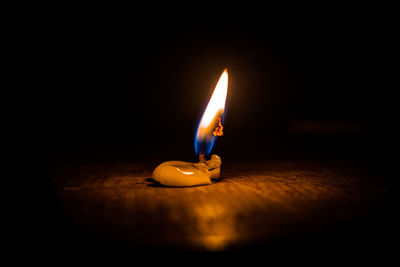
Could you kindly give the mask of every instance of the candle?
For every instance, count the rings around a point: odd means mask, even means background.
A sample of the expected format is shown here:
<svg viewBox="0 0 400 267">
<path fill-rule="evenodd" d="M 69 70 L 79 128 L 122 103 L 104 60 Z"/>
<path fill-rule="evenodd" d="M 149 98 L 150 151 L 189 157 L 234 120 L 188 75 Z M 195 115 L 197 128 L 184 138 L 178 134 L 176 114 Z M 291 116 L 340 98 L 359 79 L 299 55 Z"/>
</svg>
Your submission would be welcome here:
<svg viewBox="0 0 400 267">
<path fill-rule="evenodd" d="M 205 159 L 210 153 L 217 137 L 223 135 L 223 118 L 228 87 L 228 71 L 225 69 L 220 78 L 208 103 L 207 107 L 202 116 L 196 132 L 194 145 L 196 154 L 199 156 L 199 163 L 192 163 L 180 161 L 168 161 L 159 165 L 154 169 L 152 177 L 156 181 L 167 186 L 191 186 L 211 184 L 213 179 L 217 179 L 220 177 L 221 159 L 218 155 L 213 155 L 209 161 Z"/>
</svg>

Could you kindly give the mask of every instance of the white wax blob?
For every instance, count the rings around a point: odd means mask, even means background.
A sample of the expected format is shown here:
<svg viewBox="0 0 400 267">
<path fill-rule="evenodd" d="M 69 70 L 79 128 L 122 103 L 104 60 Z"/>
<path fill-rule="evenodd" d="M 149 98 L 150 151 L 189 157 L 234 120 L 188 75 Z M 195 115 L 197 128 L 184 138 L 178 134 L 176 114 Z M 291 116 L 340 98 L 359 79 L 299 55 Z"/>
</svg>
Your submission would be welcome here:
<svg viewBox="0 0 400 267">
<path fill-rule="evenodd" d="M 176 186 L 180 187 L 202 185 L 206 185 L 212 183 L 211 179 L 215 179 L 220 177 L 221 158 L 217 155 L 212 155 L 212 158 L 204 163 L 191 163 L 180 161 L 168 161 L 161 164 L 154 169 L 152 176 L 154 180 L 164 185 L 169 186 Z"/>
</svg>

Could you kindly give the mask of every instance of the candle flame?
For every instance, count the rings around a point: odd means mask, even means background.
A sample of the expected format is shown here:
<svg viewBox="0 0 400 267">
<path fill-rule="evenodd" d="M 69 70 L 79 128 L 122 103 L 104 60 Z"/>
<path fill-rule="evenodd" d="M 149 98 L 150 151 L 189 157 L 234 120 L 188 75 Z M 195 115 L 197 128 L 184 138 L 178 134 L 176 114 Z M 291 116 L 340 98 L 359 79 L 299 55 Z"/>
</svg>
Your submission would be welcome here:
<svg viewBox="0 0 400 267">
<path fill-rule="evenodd" d="M 203 114 L 199 124 L 197 130 L 195 138 L 195 148 L 196 154 L 209 154 L 213 146 L 217 136 L 222 136 L 223 134 L 222 130 L 223 128 L 221 120 L 223 119 L 223 115 L 224 113 L 228 87 L 228 72 L 226 68 L 220 78 L 217 84 L 206 108 Z"/>
<path fill-rule="evenodd" d="M 218 126 L 216 127 L 214 133 L 213 131 L 214 136 L 223 136 L 223 127 L 221 122 L 221 118 L 219 116 L 218 121 Z"/>
</svg>

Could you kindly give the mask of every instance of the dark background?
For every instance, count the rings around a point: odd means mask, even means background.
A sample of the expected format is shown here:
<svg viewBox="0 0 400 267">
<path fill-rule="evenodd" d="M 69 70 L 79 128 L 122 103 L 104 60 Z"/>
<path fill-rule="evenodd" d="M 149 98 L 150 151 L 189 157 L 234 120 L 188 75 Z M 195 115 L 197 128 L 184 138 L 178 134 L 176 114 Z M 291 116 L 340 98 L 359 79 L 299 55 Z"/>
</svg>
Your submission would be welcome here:
<svg viewBox="0 0 400 267">
<path fill-rule="evenodd" d="M 375 18 L 352 13 L 338 16 L 333 12 L 306 19 L 301 17 L 259 19 L 250 23 L 242 23 L 237 19 L 216 23 L 170 22 L 160 20 L 145 24 L 138 21 L 115 23 L 104 23 L 90 19 L 68 20 L 53 25 L 47 34 L 46 53 L 49 57 L 48 68 L 43 74 L 49 86 L 48 90 L 40 90 L 43 103 L 43 142 L 52 157 L 75 147 L 108 154 L 107 149 L 122 149 L 133 157 L 164 155 L 163 159 L 179 158 L 189 160 L 194 158 L 193 138 L 198 120 L 223 69 L 229 69 L 229 87 L 225 125 L 226 135 L 217 141 L 213 151 L 225 158 L 242 159 L 288 157 L 321 155 L 329 157 L 337 155 L 365 160 L 380 159 L 390 148 L 393 137 L 394 101 L 391 86 L 385 85 L 386 51 L 386 34 Z"/>
<path fill-rule="evenodd" d="M 314 16 L 299 12 L 295 15 L 278 16 L 271 11 L 212 20 L 206 19 L 196 21 L 189 18 L 178 19 L 169 17 L 119 20 L 93 18 L 86 13 L 81 16 L 45 21 L 34 39 L 41 47 L 37 56 L 43 55 L 38 76 L 42 81 L 35 93 L 36 107 L 40 112 L 35 123 L 35 144 L 39 146 L 39 155 L 44 171 L 37 177 L 42 184 L 46 220 L 56 218 L 59 212 L 52 186 L 52 171 L 57 164 L 69 162 L 88 162 L 100 160 L 148 160 L 155 164 L 168 160 L 197 161 L 193 144 L 194 133 L 199 118 L 223 69 L 229 68 L 229 87 L 223 137 L 218 139 L 212 152 L 218 154 L 227 162 L 267 160 L 331 160 L 372 167 L 375 173 L 394 182 L 395 159 L 391 156 L 396 139 L 393 88 L 386 84 L 386 70 L 390 55 L 387 49 L 389 37 L 379 15 L 345 9 L 310 13 Z"/>
</svg>

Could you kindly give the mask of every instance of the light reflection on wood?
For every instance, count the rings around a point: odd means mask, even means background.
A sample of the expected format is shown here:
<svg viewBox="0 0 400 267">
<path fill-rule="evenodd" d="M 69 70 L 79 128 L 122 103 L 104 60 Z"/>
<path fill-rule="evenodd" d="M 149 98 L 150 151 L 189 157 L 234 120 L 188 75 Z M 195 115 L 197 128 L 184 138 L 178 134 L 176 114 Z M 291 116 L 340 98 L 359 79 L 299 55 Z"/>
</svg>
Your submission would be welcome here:
<svg viewBox="0 0 400 267">
<path fill-rule="evenodd" d="M 62 169 L 58 170 L 56 185 L 66 216 L 82 230 L 95 236 L 105 237 L 136 246 L 157 246 L 178 247 L 206 250 L 219 250 L 267 240 L 294 232 L 306 231 L 331 221 L 354 217 L 374 198 L 370 190 L 355 177 L 341 172 L 337 169 L 323 166 L 317 167 L 311 163 L 292 164 L 291 163 L 271 163 L 224 166 L 222 181 L 208 186 L 181 188 L 158 187 L 148 180 L 151 174 L 152 168 L 148 166 L 138 166 L 134 164 L 117 164 L 109 167 L 99 166 L 69 168 L 68 172 Z"/>
</svg>

